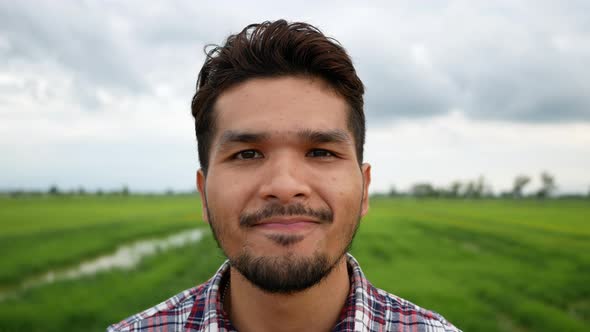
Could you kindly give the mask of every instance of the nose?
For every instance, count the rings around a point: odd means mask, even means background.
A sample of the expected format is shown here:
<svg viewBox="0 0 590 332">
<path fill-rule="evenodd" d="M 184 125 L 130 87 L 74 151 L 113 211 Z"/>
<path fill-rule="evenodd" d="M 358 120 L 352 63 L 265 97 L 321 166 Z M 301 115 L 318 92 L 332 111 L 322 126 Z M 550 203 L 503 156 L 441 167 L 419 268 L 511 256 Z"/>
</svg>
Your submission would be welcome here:
<svg viewBox="0 0 590 332">
<path fill-rule="evenodd" d="M 309 184 L 309 178 L 306 178 L 304 169 L 305 167 L 299 159 L 295 156 L 282 155 L 284 156 L 276 156 L 268 162 L 264 174 L 264 178 L 260 187 L 260 194 L 261 198 L 267 201 L 273 201 L 284 205 L 296 202 L 303 202 L 309 198 L 311 191 Z"/>
</svg>

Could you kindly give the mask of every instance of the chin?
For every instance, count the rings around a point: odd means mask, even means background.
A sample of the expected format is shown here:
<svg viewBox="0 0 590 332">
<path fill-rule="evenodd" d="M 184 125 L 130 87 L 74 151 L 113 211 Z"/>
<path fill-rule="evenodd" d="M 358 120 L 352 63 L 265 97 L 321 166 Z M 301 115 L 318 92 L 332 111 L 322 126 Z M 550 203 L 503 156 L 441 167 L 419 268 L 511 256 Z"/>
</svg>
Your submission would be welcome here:
<svg viewBox="0 0 590 332">
<path fill-rule="evenodd" d="M 230 258 L 230 264 L 241 274 L 254 285 L 265 292 L 287 294 L 305 290 L 317 284 L 330 273 L 339 260 L 332 262 L 326 254 L 317 252 L 310 254 L 304 254 L 300 253 L 295 250 L 287 250 L 287 254 L 271 255 L 254 255 L 252 252 L 244 251 L 235 257 Z"/>
</svg>

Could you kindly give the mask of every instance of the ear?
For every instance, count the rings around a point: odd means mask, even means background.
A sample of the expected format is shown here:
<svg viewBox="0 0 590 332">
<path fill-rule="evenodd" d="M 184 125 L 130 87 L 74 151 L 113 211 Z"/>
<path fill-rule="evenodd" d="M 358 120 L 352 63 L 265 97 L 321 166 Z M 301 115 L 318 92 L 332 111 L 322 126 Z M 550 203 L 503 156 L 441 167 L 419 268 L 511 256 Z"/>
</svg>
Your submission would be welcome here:
<svg viewBox="0 0 590 332">
<path fill-rule="evenodd" d="M 196 174 L 196 184 L 200 195 L 202 208 L 202 217 L 205 222 L 209 223 L 207 209 L 207 204 L 205 188 L 206 182 L 206 178 L 204 173 L 202 169 L 199 169 Z"/>
<path fill-rule="evenodd" d="M 363 195 L 361 205 L 361 216 L 365 216 L 367 213 L 369 209 L 369 195 L 368 191 L 371 180 L 371 168 L 370 164 L 366 163 L 363 163 L 362 167 L 361 165 L 361 169 L 363 180 Z"/>
</svg>

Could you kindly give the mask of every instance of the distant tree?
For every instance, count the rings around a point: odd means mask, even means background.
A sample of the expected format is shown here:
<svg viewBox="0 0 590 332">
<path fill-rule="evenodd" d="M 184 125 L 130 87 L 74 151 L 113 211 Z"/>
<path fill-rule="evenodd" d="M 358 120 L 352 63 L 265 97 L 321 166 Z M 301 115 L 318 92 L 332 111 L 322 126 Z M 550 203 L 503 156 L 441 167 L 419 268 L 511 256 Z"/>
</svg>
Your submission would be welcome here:
<svg viewBox="0 0 590 332">
<path fill-rule="evenodd" d="M 473 180 L 469 180 L 465 182 L 465 183 L 463 191 L 463 197 L 469 198 L 473 198 L 477 196 L 477 191 L 476 184 Z"/>
<path fill-rule="evenodd" d="M 455 197 L 459 197 L 460 195 L 461 190 L 463 186 L 463 184 L 459 181 L 453 181 L 450 186 L 449 191 L 450 196 Z"/>
<path fill-rule="evenodd" d="M 432 185 L 428 183 L 417 183 L 412 186 L 410 191 L 413 196 L 418 197 L 431 197 L 436 196 L 436 191 Z"/>
<path fill-rule="evenodd" d="M 9 196 L 14 198 L 19 197 L 26 195 L 26 192 L 23 190 L 13 190 L 6 193 L 9 195 Z"/>
<path fill-rule="evenodd" d="M 450 190 L 446 187 L 435 187 L 434 190 L 433 196 L 440 197 L 448 198 L 453 196 Z"/>
<path fill-rule="evenodd" d="M 77 194 L 80 195 L 85 195 L 86 193 L 85 189 L 83 188 L 85 187 L 80 186 L 77 191 Z"/>
<path fill-rule="evenodd" d="M 531 179 L 529 176 L 523 175 L 518 175 L 514 180 L 512 189 L 512 193 L 513 197 L 518 198 L 522 197 L 523 195 L 523 191 L 525 186 L 530 183 Z"/>
<path fill-rule="evenodd" d="M 59 195 L 60 193 L 60 191 L 58 187 L 56 186 L 58 185 L 51 185 L 48 191 L 49 196 L 50 195 Z"/>
<path fill-rule="evenodd" d="M 464 183 L 462 195 L 464 196 L 462 197 L 473 197 L 474 185 L 473 181 L 469 180 Z"/>
<path fill-rule="evenodd" d="M 502 191 L 501 193 L 500 191 L 499 197 L 504 198 L 513 198 L 514 196 L 512 192 L 513 191 Z"/>
<path fill-rule="evenodd" d="M 387 196 L 394 197 L 398 196 L 399 194 L 399 193 L 396 188 L 395 186 L 391 186 L 387 194 Z"/>
<path fill-rule="evenodd" d="M 463 186 L 463 196 L 467 198 L 480 198 L 486 195 L 488 188 L 486 184 L 484 176 L 480 176 L 475 180 L 470 180 L 466 182 Z"/>
<path fill-rule="evenodd" d="M 542 172 L 540 176 L 541 180 L 541 187 L 537 192 L 537 197 L 541 198 L 545 198 L 550 196 L 555 190 L 557 187 L 554 176 L 550 174 L 547 172 Z"/>
<path fill-rule="evenodd" d="M 481 176 L 477 177 L 479 178 L 475 181 L 474 186 L 474 197 L 479 198 L 483 197 L 486 191 L 486 184 L 485 179 L 482 174 Z"/>
<path fill-rule="evenodd" d="M 104 194 L 103 190 L 99 188 L 98 190 L 97 188 L 96 195 L 98 196 L 102 196 Z"/>
<path fill-rule="evenodd" d="M 128 196 L 130 192 L 128 187 L 127 185 L 123 185 L 122 189 L 121 190 L 121 195 L 126 196 Z"/>
</svg>

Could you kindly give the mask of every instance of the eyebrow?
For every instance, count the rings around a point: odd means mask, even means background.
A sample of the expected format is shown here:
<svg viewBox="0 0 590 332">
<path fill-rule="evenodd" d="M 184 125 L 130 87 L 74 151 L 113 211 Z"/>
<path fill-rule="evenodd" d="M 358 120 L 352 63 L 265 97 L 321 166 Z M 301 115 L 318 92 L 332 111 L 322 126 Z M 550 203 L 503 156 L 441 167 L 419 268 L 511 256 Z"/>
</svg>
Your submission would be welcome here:
<svg viewBox="0 0 590 332">
<path fill-rule="evenodd" d="M 306 129 L 297 132 L 296 134 L 299 139 L 313 143 L 319 144 L 320 143 L 329 143 L 352 144 L 351 138 L 345 131 L 336 129 L 337 130 L 329 130 L 325 131 Z M 218 146 L 222 148 L 228 145 L 239 143 L 258 143 L 272 138 L 269 132 L 245 132 L 230 130 L 223 133 L 219 141 Z"/>
<path fill-rule="evenodd" d="M 258 133 L 248 132 L 242 132 L 230 130 L 223 133 L 219 141 L 219 146 L 222 147 L 234 143 L 257 143 L 269 139 L 270 135 L 267 133 L 262 132 Z"/>
<path fill-rule="evenodd" d="M 336 130 L 321 131 L 315 130 L 303 130 L 297 133 L 297 136 L 303 140 L 308 141 L 312 143 L 339 143 L 352 144 L 351 139 L 349 135 L 345 131 L 336 129 Z"/>
</svg>

